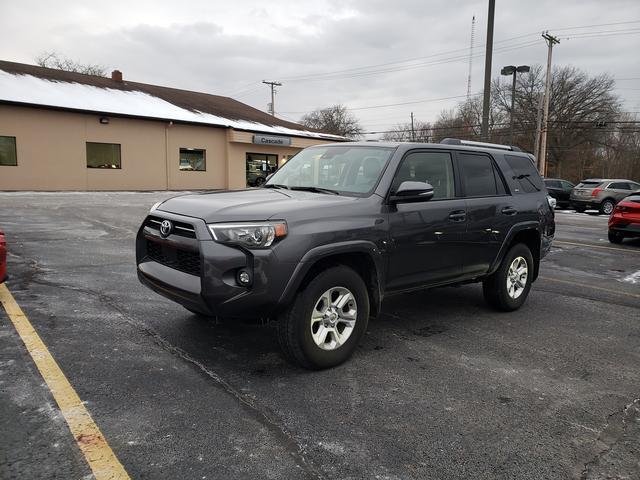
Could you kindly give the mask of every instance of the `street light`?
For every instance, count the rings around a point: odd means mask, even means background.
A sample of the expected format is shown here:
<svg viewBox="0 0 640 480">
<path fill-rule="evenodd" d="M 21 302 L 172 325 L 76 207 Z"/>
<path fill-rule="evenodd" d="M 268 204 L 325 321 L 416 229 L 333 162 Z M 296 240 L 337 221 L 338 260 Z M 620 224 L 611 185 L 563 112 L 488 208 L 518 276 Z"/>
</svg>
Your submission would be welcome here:
<svg viewBox="0 0 640 480">
<path fill-rule="evenodd" d="M 517 73 L 525 73 L 530 71 L 530 67 L 526 65 L 517 66 L 509 65 L 511 66 L 506 66 L 501 69 L 501 75 L 508 76 L 513 75 L 511 103 L 510 126 L 510 144 L 513 145 L 514 139 L 514 108 L 515 104 L 516 82 Z"/>
</svg>

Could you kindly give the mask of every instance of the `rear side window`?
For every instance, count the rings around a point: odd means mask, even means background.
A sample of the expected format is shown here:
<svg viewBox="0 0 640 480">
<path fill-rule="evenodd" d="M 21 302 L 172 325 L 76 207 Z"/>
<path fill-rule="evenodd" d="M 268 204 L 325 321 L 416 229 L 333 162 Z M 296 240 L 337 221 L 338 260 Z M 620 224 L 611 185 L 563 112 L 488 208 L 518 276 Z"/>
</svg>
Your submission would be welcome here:
<svg viewBox="0 0 640 480">
<path fill-rule="evenodd" d="M 542 190 L 543 182 L 535 166 L 530 158 L 525 156 L 505 155 L 505 159 L 513 171 L 513 179 L 517 181 L 522 192 L 531 193 Z"/>
<path fill-rule="evenodd" d="M 603 182 L 595 181 L 582 181 L 584 182 L 580 182 L 577 186 L 577 188 L 594 188 L 599 187 L 602 183 Z"/>
<path fill-rule="evenodd" d="M 544 184 L 545 184 L 547 188 L 562 188 L 561 182 L 560 181 L 552 180 L 544 180 Z"/>
<path fill-rule="evenodd" d="M 612 189 L 631 190 L 630 186 L 628 183 L 624 182 L 613 182 L 615 183 L 611 183 L 608 188 Z"/>
<path fill-rule="evenodd" d="M 572 183 L 566 181 L 562 181 L 561 183 L 563 188 L 567 189 L 571 189 L 575 187 L 574 186 Z"/>
<path fill-rule="evenodd" d="M 461 170 L 461 179 L 466 197 L 475 197 L 504 195 L 506 192 L 503 181 L 492 160 L 489 156 L 476 154 L 459 154 L 459 163 Z"/>
</svg>

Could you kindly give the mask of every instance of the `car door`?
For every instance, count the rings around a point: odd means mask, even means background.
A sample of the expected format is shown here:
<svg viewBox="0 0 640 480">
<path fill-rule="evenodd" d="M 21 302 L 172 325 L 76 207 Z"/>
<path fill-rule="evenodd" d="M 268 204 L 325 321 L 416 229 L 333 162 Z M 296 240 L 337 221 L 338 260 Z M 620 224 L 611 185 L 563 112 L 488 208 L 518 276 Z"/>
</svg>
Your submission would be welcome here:
<svg viewBox="0 0 640 480">
<path fill-rule="evenodd" d="M 557 200 L 562 200 L 563 190 L 562 185 L 560 181 L 554 180 L 545 180 L 544 183 L 550 196 L 551 196 Z"/>
<path fill-rule="evenodd" d="M 567 181 L 563 180 L 560 183 L 562 187 L 562 193 L 561 191 L 560 196 L 559 200 L 560 200 L 567 203 L 570 201 L 570 196 L 571 192 L 575 186 L 571 183 Z"/>
<path fill-rule="evenodd" d="M 498 255 L 499 250 L 517 213 L 512 196 L 508 194 L 501 174 L 492 157 L 485 153 L 458 152 L 456 156 L 462 194 L 465 198 L 467 217 L 467 228 L 463 253 L 463 275 L 468 276 L 485 273 Z"/>
<path fill-rule="evenodd" d="M 631 193 L 631 185 L 627 182 L 611 182 L 607 188 L 607 196 L 611 197 L 615 199 L 616 203 L 623 199 Z"/>
<path fill-rule="evenodd" d="M 403 181 L 420 181 L 430 183 L 434 189 L 434 196 L 428 201 L 409 203 L 397 203 L 389 206 L 389 222 L 391 246 L 389 257 L 387 286 L 390 290 L 408 288 L 419 285 L 444 283 L 459 276 L 462 268 L 462 257 L 460 251 L 466 228 L 465 200 L 456 196 L 456 186 L 452 154 L 446 151 L 422 150 L 415 150 L 407 153 L 398 167 L 389 194 L 393 194 Z"/>
</svg>

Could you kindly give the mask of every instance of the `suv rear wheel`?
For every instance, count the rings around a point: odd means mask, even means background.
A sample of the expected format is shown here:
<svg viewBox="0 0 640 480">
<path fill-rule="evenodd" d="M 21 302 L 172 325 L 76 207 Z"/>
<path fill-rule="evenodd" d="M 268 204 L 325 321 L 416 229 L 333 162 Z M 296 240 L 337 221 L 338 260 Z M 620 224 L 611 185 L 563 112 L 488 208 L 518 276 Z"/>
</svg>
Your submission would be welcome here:
<svg viewBox="0 0 640 480">
<path fill-rule="evenodd" d="M 608 240 L 612 243 L 616 244 L 620 244 L 623 240 L 624 236 L 621 233 L 610 230 L 608 232 Z"/>
<path fill-rule="evenodd" d="M 512 311 L 520 308 L 526 299 L 530 290 L 534 271 L 533 258 L 530 249 L 524 244 L 520 243 L 513 246 L 506 254 L 498 270 L 486 279 L 483 283 L 483 292 L 486 301 L 495 308 L 502 311 Z"/>
<path fill-rule="evenodd" d="M 369 300 L 366 287 L 360 276 L 350 268 L 343 266 L 336 266 L 321 272 L 302 290 L 297 295 L 293 303 L 280 317 L 278 323 L 278 337 L 285 356 L 292 362 L 309 369 L 321 369 L 336 366 L 350 357 L 366 330 L 369 316 Z"/>
</svg>

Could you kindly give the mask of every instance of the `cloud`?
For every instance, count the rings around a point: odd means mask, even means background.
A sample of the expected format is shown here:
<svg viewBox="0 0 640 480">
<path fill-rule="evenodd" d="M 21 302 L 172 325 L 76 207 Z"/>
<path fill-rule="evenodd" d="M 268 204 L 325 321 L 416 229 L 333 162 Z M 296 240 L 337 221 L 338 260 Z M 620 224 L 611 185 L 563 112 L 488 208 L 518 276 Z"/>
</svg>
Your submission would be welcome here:
<svg viewBox="0 0 640 480">
<path fill-rule="evenodd" d="M 276 101 L 276 109 L 289 119 L 298 119 L 304 111 L 336 103 L 359 107 L 463 95 L 466 91 L 471 16 L 476 14 L 476 57 L 473 61 L 473 91 L 481 91 L 484 65 L 483 50 L 487 1 L 353 0 L 304 2 L 289 0 L 268 3 L 248 0 L 226 3 L 195 0 L 179 7 L 175 2 L 145 0 L 133 3 L 116 0 L 106 3 L 25 0 L 5 3 L 0 21 L 0 58 L 31 63 L 40 52 L 52 49 L 85 63 L 95 63 L 122 70 L 126 79 L 218 94 L 234 94 L 240 100 L 265 110 L 270 91 L 260 80 L 283 80 Z M 597 1 L 516 0 L 497 3 L 493 75 L 505 64 L 545 64 L 547 48 L 538 33 L 547 28 L 562 37 L 577 33 L 640 28 L 640 23 L 566 30 L 571 27 L 620 22 L 640 19 L 640 4 L 637 0 Z M 574 65 L 593 74 L 609 72 L 620 78 L 640 77 L 636 59 L 640 35 L 633 35 L 565 40 L 554 50 L 554 63 Z M 355 111 L 368 129 L 381 129 L 407 119 L 412 110 L 420 120 L 433 120 L 442 108 L 454 106 L 454 100 Z M 627 110 L 640 110 L 640 91 L 621 89 Z M 620 88 L 640 88 L 640 82 L 624 81 Z M 331 72 L 341 72 L 330 78 L 321 76 Z M 382 65 L 368 70 L 359 68 L 368 65 Z M 411 62 L 391 63 L 414 58 Z"/>
</svg>

